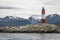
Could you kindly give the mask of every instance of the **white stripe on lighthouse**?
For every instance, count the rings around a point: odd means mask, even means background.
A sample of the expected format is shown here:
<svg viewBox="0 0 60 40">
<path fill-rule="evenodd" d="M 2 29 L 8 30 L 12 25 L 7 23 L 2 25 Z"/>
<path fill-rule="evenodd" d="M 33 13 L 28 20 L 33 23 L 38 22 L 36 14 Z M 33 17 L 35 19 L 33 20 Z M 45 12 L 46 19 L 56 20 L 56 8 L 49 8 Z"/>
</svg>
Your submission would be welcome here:
<svg viewBox="0 0 60 40">
<path fill-rule="evenodd" d="M 42 19 L 45 19 L 45 14 L 42 14 Z"/>
</svg>

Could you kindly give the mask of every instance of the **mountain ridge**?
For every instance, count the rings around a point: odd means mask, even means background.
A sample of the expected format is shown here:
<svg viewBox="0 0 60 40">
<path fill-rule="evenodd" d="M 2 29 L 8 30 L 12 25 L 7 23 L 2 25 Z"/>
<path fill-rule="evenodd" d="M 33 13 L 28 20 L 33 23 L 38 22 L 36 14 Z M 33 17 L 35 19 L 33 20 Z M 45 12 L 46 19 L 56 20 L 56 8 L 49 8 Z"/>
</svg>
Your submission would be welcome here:
<svg viewBox="0 0 60 40">
<path fill-rule="evenodd" d="M 36 19 L 32 17 L 30 17 L 27 19 L 16 17 L 11 16 L 7 16 L 3 18 L 0 18 L 0 26 L 23 26 L 29 24 L 40 24 L 41 23 L 41 19 Z M 51 24 L 60 25 L 60 15 L 56 14 L 50 14 L 52 15 L 48 15 L 46 18 L 46 23 Z"/>
</svg>

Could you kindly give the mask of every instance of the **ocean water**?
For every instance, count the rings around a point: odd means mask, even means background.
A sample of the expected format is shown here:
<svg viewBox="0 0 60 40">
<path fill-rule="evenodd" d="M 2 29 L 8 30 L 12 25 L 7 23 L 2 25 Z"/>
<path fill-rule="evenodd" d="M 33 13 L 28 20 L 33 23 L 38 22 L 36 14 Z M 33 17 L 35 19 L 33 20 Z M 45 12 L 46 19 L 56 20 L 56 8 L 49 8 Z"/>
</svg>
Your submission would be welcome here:
<svg viewBox="0 0 60 40">
<path fill-rule="evenodd" d="M 60 40 L 60 34 L 53 34 L 55 33 L 48 34 L 36 33 L 0 33 L 0 40 Z"/>
</svg>

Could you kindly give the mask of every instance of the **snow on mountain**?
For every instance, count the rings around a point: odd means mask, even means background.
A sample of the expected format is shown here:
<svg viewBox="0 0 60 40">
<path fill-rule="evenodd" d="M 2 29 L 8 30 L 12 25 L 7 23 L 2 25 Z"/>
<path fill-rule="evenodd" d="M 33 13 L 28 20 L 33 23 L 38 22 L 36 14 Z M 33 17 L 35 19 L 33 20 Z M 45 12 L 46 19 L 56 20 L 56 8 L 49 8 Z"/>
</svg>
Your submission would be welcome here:
<svg viewBox="0 0 60 40">
<path fill-rule="evenodd" d="M 30 17 L 27 19 L 16 17 L 11 16 L 7 16 L 3 18 L 0 18 L 0 26 L 21 26 L 29 24 L 37 24 L 41 23 L 41 19 L 36 19 L 32 17 Z M 46 22 L 50 24 L 53 24 L 60 25 L 60 15 L 56 14 L 50 14 L 52 15 L 48 15 L 46 18 Z"/>
<path fill-rule="evenodd" d="M 30 17 L 29 19 L 29 23 L 30 21 L 32 24 L 36 24 L 40 23 L 41 20 L 40 19 L 36 19 L 32 17 Z"/>
<path fill-rule="evenodd" d="M 51 15 L 49 15 L 46 18 L 47 23 L 51 23 L 51 24 L 58 24 L 57 22 L 59 21 L 60 22 L 60 15 L 57 14 L 51 14 Z M 60 24 L 60 23 L 59 24 Z"/>
<path fill-rule="evenodd" d="M 28 24 L 30 24 L 30 22 L 26 19 L 21 18 L 17 17 L 9 16 L 7 16 L 3 18 L 0 18 L 0 26 L 22 26 Z"/>
<path fill-rule="evenodd" d="M 60 17 L 60 15 L 56 14 L 50 14 L 52 15 L 48 15 L 47 18 L 59 17 Z"/>
</svg>

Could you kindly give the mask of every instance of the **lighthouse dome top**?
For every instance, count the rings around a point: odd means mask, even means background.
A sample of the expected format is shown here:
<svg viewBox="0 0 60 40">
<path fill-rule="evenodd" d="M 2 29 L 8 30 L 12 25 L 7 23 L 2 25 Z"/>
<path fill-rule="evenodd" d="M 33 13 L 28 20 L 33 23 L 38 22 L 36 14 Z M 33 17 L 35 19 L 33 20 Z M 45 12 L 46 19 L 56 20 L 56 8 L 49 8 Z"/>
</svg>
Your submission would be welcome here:
<svg viewBox="0 0 60 40">
<path fill-rule="evenodd" d="M 45 10 L 44 6 L 43 8 L 42 6 L 42 10 Z"/>
</svg>

